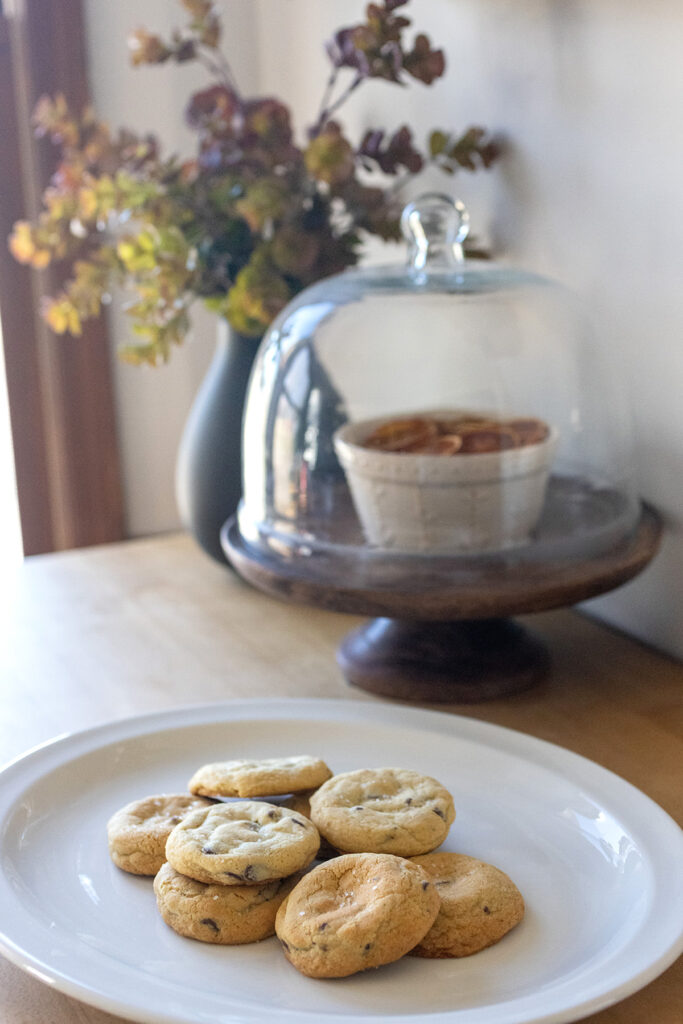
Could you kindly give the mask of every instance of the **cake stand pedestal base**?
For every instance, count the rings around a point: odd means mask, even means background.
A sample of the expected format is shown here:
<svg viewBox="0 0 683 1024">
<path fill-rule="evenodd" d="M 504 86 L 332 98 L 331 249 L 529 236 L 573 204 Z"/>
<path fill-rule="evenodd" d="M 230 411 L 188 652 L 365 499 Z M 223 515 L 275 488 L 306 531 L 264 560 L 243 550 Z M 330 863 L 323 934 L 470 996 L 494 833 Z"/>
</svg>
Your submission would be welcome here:
<svg viewBox="0 0 683 1024">
<path fill-rule="evenodd" d="M 575 604 L 618 587 L 638 574 L 653 558 L 660 544 L 661 520 L 655 511 L 644 505 L 633 531 L 600 551 L 524 562 L 495 555 L 488 557 L 398 557 L 390 553 L 371 559 L 349 554 L 345 546 L 315 553 L 253 545 L 242 536 L 235 516 L 226 522 L 221 533 L 223 549 L 241 576 L 266 592 L 286 600 L 359 615 L 377 616 L 342 640 L 337 659 L 350 684 L 390 698 L 434 702 L 474 702 L 511 695 L 537 685 L 548 673 L 551 661 L 544 647 L 508 616 L 519 616 Z"/>
<path fill-rule="evenodd" d="M 550 658 L 544 646 L 512 619 L 496 618 L 450 622 L 430 622 L 377 618 L 348 633 L 337 651 L 337 660 L 344 675 L 351 684 L 370 692 L 397 699 L 434 702 L 469 703 L 506 696 L 529 689 L 546 679 L 550 666 Z"/>
</svg>

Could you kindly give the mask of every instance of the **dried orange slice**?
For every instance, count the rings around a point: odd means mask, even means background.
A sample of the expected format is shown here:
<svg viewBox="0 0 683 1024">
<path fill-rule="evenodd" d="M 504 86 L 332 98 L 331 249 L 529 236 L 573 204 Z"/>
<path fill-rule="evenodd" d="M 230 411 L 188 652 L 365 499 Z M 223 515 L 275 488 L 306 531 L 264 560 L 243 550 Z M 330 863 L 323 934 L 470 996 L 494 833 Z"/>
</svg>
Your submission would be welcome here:
<svg viewBox="0 0 683 1024">
<path fill-rule="evenodd" d="M 410 453 L 419 454 L 454 455 L 462 449 L 462 438 L 456 434 L 449 434 L 436 437 L 430 440 L 410 449 Z"/>
<path fill-rule="evenodd" d="M 463 434 L 461 453 L 466 454 L 478 454 L 489 453 L 506 450 L 520 446 L 520 436 L 511 428 L 500 425 L 468 431 Z"/>
<path fill-rule="evenodd" d="M 364 442 L 364 446 L 390 452 L 408 451 L 416 445 L 424 444 L 439 434 L 435 421 L 420 417 L 392 420 L 382 424 L 374 430 Z"/>
<path fill-rule="evenodd" d="M 439 432 L 443 435 L 451 435 L 460 434 L 464 431 L 478 429 L 485 427 L 496 426 L 496 422 L 487 417 L 480 417 L 472 414 L 446 419 L 441 419 L 437 420 Z"/>
<path fill-rule="evenodd" d="M 521 417 L 506 421 L 506 425 L 515 431 L 520 437 L 522 446 L 540 443 L 548 438 L 549 433 L 549 429 L 546 423 L 539 419 L 533 418 L 523 418 Z"/>
</svg>

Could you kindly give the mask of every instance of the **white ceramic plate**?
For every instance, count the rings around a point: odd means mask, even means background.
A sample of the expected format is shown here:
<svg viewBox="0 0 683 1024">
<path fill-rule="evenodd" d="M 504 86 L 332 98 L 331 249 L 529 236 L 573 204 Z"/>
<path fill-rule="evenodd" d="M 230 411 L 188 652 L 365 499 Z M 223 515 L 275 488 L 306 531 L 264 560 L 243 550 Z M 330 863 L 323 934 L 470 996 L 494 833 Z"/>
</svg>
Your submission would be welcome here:
<svg viewBox="0 0 683 1024">
<path fill-rule="evenodd" d="M 337 1024 L 519 1024 L 575 1021 L 634 992 L 664 970 L 681 949 L 680 880 L 683 839 L 677 826 L 657 805 L 621 779 L 585 759 L 522 734 L 461 717 L 380 704 L 307 700 L 233 703 L 186 708 L 121 721 L 51 742 L 9 765 L 0 776 L 0 949 L 15 963 L 65 993 L 135 1021 L 168 1024 L 313 1024 L 330 1017 Z M 388 967 L 337 982 L 306 979 L 287 964 L 276 939 L 241 947 L 210 946 L 179 937 L 164 925 L 156 909 L 150 880 L 117 871 L 108 856 L 104 825 L 113 811 L 133 799 L 157 792 L 183 790 L 191 773 L 204 762 L 243 756 L 273 756 L 302 752 L 322 755 L 336 772 L 367 766 L 402 766 L 434 775 L 453 792 L 458 815 L 445 847 L 495 863 L 516 881 L 527 901 L 526 919 L 497 945 L 469 959 L 435 961 L 408 957 Z"/>
</svg>

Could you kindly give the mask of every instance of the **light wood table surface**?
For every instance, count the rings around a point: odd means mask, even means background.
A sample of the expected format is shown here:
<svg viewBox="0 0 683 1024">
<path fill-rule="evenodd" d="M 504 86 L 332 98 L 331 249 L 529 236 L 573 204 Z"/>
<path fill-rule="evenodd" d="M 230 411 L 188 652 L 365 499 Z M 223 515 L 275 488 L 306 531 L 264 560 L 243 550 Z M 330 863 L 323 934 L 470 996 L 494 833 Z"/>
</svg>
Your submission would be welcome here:
<svg viewBox="0 0 683 1024">
<path fill-rule="evenodd" d="M 0 763 L 56 735 L 138 713 L 166 709 L 183 704 L 241 698 L 295 697 L 379 700 L 347 686 L 333 657 L 340 638 L 361 620 L 313 608 L 288 605 L 257 592 L 202 554 L 188 537 L 175 535 L 29 559 L 8 582 L 0 601 Z M 683 666 L 573 611 L 544 613 L 524 620 L 550 647 L 554 667 L 549 685 L 534 692 L 478 705 L 440 705 L 441 709 L 498 723 L 567 747 L 618 773 L 654 799 L 680 822 L 683 818 Z M 0 958 L 0 1024 L 113 1024 L 120 1019 L 64 996 Z M 586 1019 L 593 1024 L 680 1024 L 683 1020 L 683 959 L 629 999 Z"/>
</svg>

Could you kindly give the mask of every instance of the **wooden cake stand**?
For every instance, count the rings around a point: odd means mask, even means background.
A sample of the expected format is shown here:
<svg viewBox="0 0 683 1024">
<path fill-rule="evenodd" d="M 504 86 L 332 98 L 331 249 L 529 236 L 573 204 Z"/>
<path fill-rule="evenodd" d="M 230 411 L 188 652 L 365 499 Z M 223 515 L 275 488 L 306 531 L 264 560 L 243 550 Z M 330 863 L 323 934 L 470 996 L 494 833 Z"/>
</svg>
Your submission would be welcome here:
<svg viewBox="0 0 683 1024">
<path fill-rule="evenodd" d="M 633 533 L 598 554 L 521 562 L 503 557 L 467 558 L 388 555 L 371 559 L 350 559 L 343 549 L 318 552 L 251 545 L 243 538 L 234 517 L 225 524 L 220 538 L 227 556 L 240 574 L 256 587 L 282 599 L 375 618 L 345 637 L 338 651 L 338 661 L 349 683 L 371 692 L 397 699 L 444 702 L 474 702 L 519 692 L 539 683 L 549 672 L 550 658 L 544 646 L 508 616 L 532 613 L 572 605 L 618 587 L 639 573 L 657 553 L 662 526 L 654 510 L 644 506 Z"/>
</svg>

